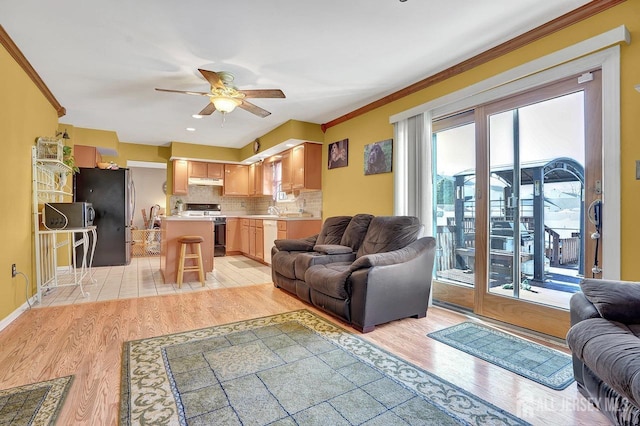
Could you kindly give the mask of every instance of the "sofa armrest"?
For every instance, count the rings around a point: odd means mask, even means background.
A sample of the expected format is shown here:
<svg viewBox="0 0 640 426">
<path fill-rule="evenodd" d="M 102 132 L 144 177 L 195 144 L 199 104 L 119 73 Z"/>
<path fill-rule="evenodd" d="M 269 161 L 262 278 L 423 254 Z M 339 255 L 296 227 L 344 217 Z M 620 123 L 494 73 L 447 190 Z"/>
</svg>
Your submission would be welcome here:
<svg viewBox="0 0 640 426">
<path fill-rule="evenodd" d="M 314 245 L 314 251 L 323 254 L 340 254 L 353 253 L 353 249 L 349 246 L 337 245 Z"/>
<path fill-rule="evenodd" d="M 350 270 L 355 271 L 359 269 L 404 263 L 417 257 L 431 246 L 433 242 L 431 237 L 424 237 L 415 241 L 402 249 L 381 253 L 370 254 L 359 257 L 351 266 Z"/>
<path fill-rule="evenodd" d="M 318 235 L 315 235 L 310 237 L 297 239 L 278 239 L 274 241 L 274 244 L 277 249 L 281 251 L 305 251 L 309 252 L 313 251 Z"/>
<path fill-rule="evenodd" d="M 574 325 L 584 320 L 591 318 L 599 318 L 600 316 L 596 308 L 586 297 L 583 293 L 579 292 L 573 295 L 570 300 L 570 313 L 571 325 Z"/>
<path fill-rule="evenodd" d="M 364 268 L 353 271 L 348 282 L 348 291 L 351 297 L 351 320 L 355 327 L 364 332 L 371 331 L 375 325 L 410 316 L 423 317 L 426 313 L 430 294 L 435 253 L 435 239 L 431 237 L 425 237 L 407 246 L 407 248 L 417 243 L 422 247 L 412 258 L 399 263 L 387 265 L 379 265 L 368 268 Z"/>
<path fill-rule="evenodd" d="M 584 279 L 581 283 L 581 289 L 585 296 L 595 307 L 602 318 L 627 324 L 636 324 L 640 323 L 640 283 L 624 281 L 593 279 Z"/>
</svg>

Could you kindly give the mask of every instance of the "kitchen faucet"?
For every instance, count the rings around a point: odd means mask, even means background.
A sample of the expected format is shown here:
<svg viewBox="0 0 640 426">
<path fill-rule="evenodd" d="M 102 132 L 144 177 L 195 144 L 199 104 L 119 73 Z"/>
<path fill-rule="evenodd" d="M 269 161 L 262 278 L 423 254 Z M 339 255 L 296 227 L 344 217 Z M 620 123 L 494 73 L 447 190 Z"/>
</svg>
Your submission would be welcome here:
<svg viewBox="0 0 640 426">
<path fill-rule="evenodd" d="M 279 208 L 276 206 L 269 206 L 268 209 L 268 213 L 274 215 L 280 216 L 281 212 Z"/>
</svg>

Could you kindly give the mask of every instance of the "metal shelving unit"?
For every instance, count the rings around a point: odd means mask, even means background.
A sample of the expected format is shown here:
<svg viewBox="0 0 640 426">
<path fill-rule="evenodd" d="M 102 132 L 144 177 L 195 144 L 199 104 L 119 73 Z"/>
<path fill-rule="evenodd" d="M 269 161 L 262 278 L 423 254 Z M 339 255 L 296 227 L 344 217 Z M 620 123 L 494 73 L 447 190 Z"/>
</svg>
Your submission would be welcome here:
<svg viewBox="0 0 640 426">
<path fill-rule="evenodd" d="M 63 145 L 61 140 L 50 138 L 39 138 L 36 146 L 32 147 L 33 220 L 34 228 L 37 293 L 37 299 L 40 303 L 44 291 L 61 286 L 79 286 L 81 293 L 85 298 L 88 294 L 82 286 L 84 278 L 93 279 L 91 275 L 91 265 L 97 235 L 95 226 L 84 228 L 46 229 L 43 224 L 43 209 L 45 203 L 54 202 L 64 202 L 65 198 L 69 199 L 73 195 L 68 189 L 66 179 L 73 170 L 62 162 L 62 153 Z M 59 257 L 67 260 L 70 265 L 62 267 L 58 266 Z M 82 247 L 82 259 L 77 258 L 77 247 Z M 92 234 L 93 240 L 88 235 Z"/>
</svg>

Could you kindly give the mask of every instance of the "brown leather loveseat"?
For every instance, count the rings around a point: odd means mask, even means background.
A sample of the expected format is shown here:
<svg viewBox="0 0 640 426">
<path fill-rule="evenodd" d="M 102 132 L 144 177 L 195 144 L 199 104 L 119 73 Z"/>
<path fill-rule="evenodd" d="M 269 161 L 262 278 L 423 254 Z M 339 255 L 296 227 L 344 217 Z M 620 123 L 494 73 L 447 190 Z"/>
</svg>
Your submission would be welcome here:
<svg viewBox="0 0 640 426">
<path fill-rule="evenodd" d="M 416 216 L 374 216 L 366 214 L 352 216 L 339 216 L 326 219 L 319 234 L 303 239 L 276 240 L 272 252 L 272 274 L 274 285 L 296 295 L 301 299 L 337 317 L 363 332 L 372 331 L 376 325 L 407 317 L 423 318 L 427 312 L 435 250 L 435 239 L 431 237 L 418 238 L 423 228 Z"/>
</svg>

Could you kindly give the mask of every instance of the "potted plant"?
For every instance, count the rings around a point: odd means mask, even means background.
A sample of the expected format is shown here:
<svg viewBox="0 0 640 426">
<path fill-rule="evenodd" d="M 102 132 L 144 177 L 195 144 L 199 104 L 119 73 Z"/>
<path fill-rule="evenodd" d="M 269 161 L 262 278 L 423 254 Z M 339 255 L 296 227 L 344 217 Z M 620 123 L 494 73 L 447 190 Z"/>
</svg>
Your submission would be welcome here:
<svg viewBox="0 0 640 426">
<path fill-rule="evenodd" d="M 69 167 L 71 168 L 71 172 L 67 174 L 71 174 L 79 172 L 79 168 L 75 165 L 75 160 L 72 154 L 72 148 L 69 146 L 64 145 L 63 148 L 63 163 Z"/>
</svg>

